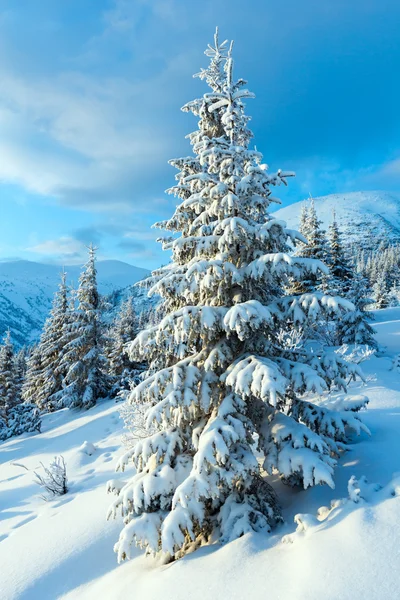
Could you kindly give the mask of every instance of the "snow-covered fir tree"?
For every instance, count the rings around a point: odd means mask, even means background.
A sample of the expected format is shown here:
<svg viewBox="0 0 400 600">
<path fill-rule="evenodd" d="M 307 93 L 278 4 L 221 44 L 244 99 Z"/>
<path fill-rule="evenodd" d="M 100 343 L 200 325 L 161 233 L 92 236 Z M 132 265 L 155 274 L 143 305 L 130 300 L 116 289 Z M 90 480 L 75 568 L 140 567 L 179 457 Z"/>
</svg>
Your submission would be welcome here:
<svg viewBox="0 0 400 600">
<path fill-rule="evenodd" d="M 22 387 L 22 397 L 24 402 L 32 403 L 36 403 L 36 398 L 39 396 L 41 387 L 44 385 L 43 376 L 43 372 L 39 344 L 37 344 L 31 348 L 27 361 L 27 368 Z"/>
<path fill-rule="evenodd" d="M 329 268 L 329 276 L 326 278 L 329 291 L 330 294 L 346 295 L 350 288 L 353 276 L 353 272 L 343 248 L 340 231 L 336 219 L 335 211 L 333 211 L 333 218 L 328 230 L 328 244 L 326 261 Z"/>
<path fill-rule="evenodd" d="M 309 220 L 308 207 L 306 203 L 304 202 L 301 208 L 299 222 L 299 231 L 307 240 L 308 236 L 308 226 Z M 297 245 L 301 248 L 302 244 L 301 242 Z"/>
<path fill-rule="evenodd" d="M 24 381 L 26 376 L 27 370 L 27 361 L 29 356 L 29 352 L 27 347 L 23 346 L 19 351 L 14 354 L 14 367 L 16 380 L 16 384 L 18 388 L 20 397 L 22 395 L 22 389 Z"/>
<path fill-rule="evenodd" d="M 376 332 L 370 324 L 373 319 L 373 314 L 368 311 L 366 307 L 374 301 L 368 295 L 368 283 L 361 273 L 355 273 L 351 281 L 350 289 L 347 291 L 346 298 L 354 304 L 355 310 L 344 314 L 337 324 L 337 330 L 338 344 L 358 344 L 367 345 L 373 348 L 377 348 L 378 344 L 374 336 Z"/>
<path fill-rule="evenodd" d="M 0 440 L 4 440 L 16 435 L 26 432 L 40 431 L 41 422 L 38 409 L 34 404 L 22 402 L 21 395 L 21 383 L 20 374 L 16 368 L 16 364 L 14 350 L 11 340 L 10 332 L 8 331 L 5 337 L 4 342 L 0 348 Z"/>
<path fill-rule="evenodd" d="M 109 339 L 109 346 L 107 355 L 109 374 L 113 383 L 113 393 L 125 389 L 129 389 L 132 381 L 137 382 L 140 374 L 144 367 L 140 364 L 131 360 L 125 350 L 126 344 L 135 338 L 139 330 L 138 319 L 135 312 L 132 298 L 127 298 L 121 305 L 119 313 L 111 327 L 108 335 Z"/>
<path fill-rule="evenodd" d="M 388 279 L 386 273 L 382 270 L 377 276 L 375 283 L 373 287 L 375 306 L 379 309 L 388 307 L 390 303 L 388 288 Z"/>
<path fill-rule="evenodd" d="M 101 301 L 97 286 L 97 278 L 95 249 L 92 245 L 89 249 L 89 258 L 79 278 L 79 286 L 76 293 L 77 307 L 73 306 L 69 308 L 63 329 L 64 333 L 60 342 L 63 348 L 60 364 L 60 370 L 65 373 L 62 390 L 54 395 L 58 405 L 73 408 L 89 408 L 95 405 L 98 398 L 106 396 L 109 388 L 109 381 L 106 361 L 103 354 L 101 315 L 102 317 Z"/>
<path fill-rule="evenodd" d="M 19 400 L 18 386 L 16 379 L 15 361 L 14 350 L 9 330 L 5 335 L 3 343 L 0 348 L 0 410 L 4 411 L 4 415 L 11 409 L 18 404 Z"/>
<path fill-rule="evenodd" d="M 66 281 L 66 274 L 64 271 L 61 276 L 61 280 L 58 291 L 54 295 L 53 305 L 49 316 L 45 323 L 43 332 L 38 345 L 37 352 L 40 357 L 40 365 L 41 371 L 39 379 L 39 386 L 36 393 L 35 402 L 41 410 L 52 411 L 58 407 L 58 396 L 63 388 L 63 379 L 65 374 L 64 365 L 61 361 L 63 354 L 65 341 L 64 332 L 64 328 L 66 323 L 68 306 L 68 289 Z"/>
<path fill-rule="evenodd" d="M 199 74 L 211 88 L 206 95 L 182 107 L 199 118 L 198 130 L 190 135 L 194 155 L 170 162 L 178 169 L 177 182 L 171 191 L 181 200 L 172 217 L 157 226 L 181 236 L 164 240 L 164 248 L 172 250 L 173 262 L 151 274 L 149 293 L 161 295 L 166 315 L 160 323 L 140 333 L 130 346 L 131 360 L 144 359 L 150 363 L 149 376 L 131 391 L 130 404 L 148 405 L 147 426 L 156 430 L 141 440 L 121 459 L 121 469 L 132 461 L 137 473 L 125 483 L 109 482 L 109 490 L 117 494 L 108 516 L 124 515 L 125 526 L 115 547 L 120 560 L 129 557 L 132 542 L 152 553 L 163 552 L 167 558 L 177 558 L 210 540 L 230 541 L 250 531 L 268 530 L 282 519 L 274 489 L 262 478 L 264 471 L 279 473 L 287 482 L 300 483 L 305 487 L 325 483 L 333 487 L 335 459 L 346 440 L 346 427 L 359 433 L 364 427 L 353 410 L 338 412 L 308 401 L 303 395 L 309 391 L 319 394 L 333 386 L 345 388 L 345 380 L 359 371 L 330 350 L 309 354 L 306 343 L 294 348 L 284 342 L 291 331 L 325 314 L 334 319 L 353 307 L 349 302 L 318 293 L 292 297 L 283 295 L 289 278 L 300 280 L 327 270 L 319 260 L 288 255 L 288 239 L 303 239 L 267 212 L 273 199 L 270 187 L 283 184 L 292 173 L 269 173 L 260 153 L 249 146 L 253 133 L 248 129 L 243 100 L 252 97 L 243 80 L 233 81 L 231 48 L 216 39 L 206 52 L 212 62 Z M 263 456 L 262 467 L 257 460 L 258 452 Z"/>
<path fill-rule="evenodd" d="M 308 205 L 303 207 L 300 217 L 300 233 L 305 239 L 301 239 L 297 249 L 296 256 L 319 260 L 323 262 L 327 262 L 328 254 L 326 235 L 325 231 L 321 228 L 322 222 L 318 217 L 313 197 Z M 324 272 L 320 270 L 315 272 L 310 272 L 300 280 L 294 281 L 289 288 L 289 291 L 296 294 L 316 291 L 318 288 L 326 291 L 327 287 L 326 283 L 328 271 Z"/>
</svg>

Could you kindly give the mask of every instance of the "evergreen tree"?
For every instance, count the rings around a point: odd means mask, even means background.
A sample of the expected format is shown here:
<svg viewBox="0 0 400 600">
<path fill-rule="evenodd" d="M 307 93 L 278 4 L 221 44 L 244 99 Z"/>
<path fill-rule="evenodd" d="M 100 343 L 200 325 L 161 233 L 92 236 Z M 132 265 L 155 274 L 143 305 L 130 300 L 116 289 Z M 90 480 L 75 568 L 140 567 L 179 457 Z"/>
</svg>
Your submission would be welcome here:
<svg viewBox="0 0 400 600">
<path fill-rule="evenodd" d="M 309 207 L 303 207 L 301 214 L 301 227 L 300 232 L 306 241 L 306 243 L 301 239 L 296 256 L 312 259 L 316 259 L 322 262 L 327 262 L 328 253 L 326 236 L 321 227 L 322 221 L 319 219 L 316 211 L 314 199 L 311 198 Z M 303 293 L 316 291 L 317 289 L 326 290 L 326 279 L 328 275 L 328 269 L 321 268 L 316 271 L 309 271 L 305 277 L 292 283 L 289 289 L 290 293 Z"/>
<path fill-rule="evenodd" d="M 299 224 L 299 231 L 304 237 L 307 241 L 309 231 L 308 230 L 309 216 L 307 204 L 304 202 L 302 205 L 300 213 Z"/>
<path fill-rule="evenodd" d="M 64 326 L 64 334 L 60 342 L 63 347 L 59 370 L 65 373 L 63 389 L 54 395 L 54 400 L 61 406 L 88 408 L 95 405 L 97 399 L 105 396 L 109 388 L 109 380 L 107 374 L 107 365 L 103 354 L 102 341 L 101 310 L 101 301 L 97 286 L 97 273 L 95 263 L 95 249 L 92 245 L 89 249 L 89 259 L 84 267 L 79 279 L 79 285 L 76 296 L 78 304 L 76 308 L 72 307 L 68 310 Z"/>
<path fill-rule="evenodd" d="M 4 440 L 16 435 L 26 432 L 40 431 L 40 419 L 39 412 L 35 405 L 21 402 L 21 383 L 18 372 L 15 366 L 15 358 L 13 345 L 11 341 L 10 333 L 8 330 L 3 344 L 0 349 L 0 440 Z"/>
<path fill-rule="evenodd" d="M 16 380 L 14 349 L 11 339 L 10 331 L 8 330 L 4 338 L 4 342 L 0 348 L 0 409 L 3 415 L 7 415 L 8 412 L 18 404 L 19 399 L 18 392 L 18 388 Z"/>
<path fill-rule="evenodd" d="M 35 399 L 36 403 L 41 410 L 52 411 L 56 409 L 58 403 L 57 398 L 59 393 L 63 388 L 63 379 L 65 375 L 64 369 L 61 360 L 63 354 L 65 339 L 63 335 L 67 317 L 68 301 L 68 290 L 66 282 L 66 274 L 64 271 L 61 276 L 61 280 L 58 291 L 54 295 L 53 305 L 49 316 L 45 323 L 43 332 L 38 347 L 38 353 L 40 357 L 41 372 L 40 377 L 40 385 Z"/>
<path fill-rule="evenodd" d="M 27 368 L 22 387 L 22 398 L 24 402 L 29 403 L 36 404 L 41 389 L 44 384 L 42 363 L 39 343 L 31 349 L 31 350 L 27 360 Z"/>
<path fill-rule="evenodd" d="M 373 319 L 373 315 L 366 310 L 367 305 L 373 303 L 372 299 L 368 297 L 368 284 L 366 279 L 359 273 L 355 273 L 351 282 L 351 286 L 347 293 L 347 299 L 351 301 L 355 307 L 355 311 L 350 311 L 343 315 L 337 325 L 338 344 L 365 344 L 373 348 L 377 348 L 378 344 L 374 336 L 376 332 L 370 324 Z"/>
<path fill-rule="evenodd" d="M 132 381 L 137 381 L 143 366 L 131 360 L 125 350 L 126 344 L 134 339 L 138 332 L 138 320 L 134 311 L 132 298 L 128 298 L 121 306 L 120 311 L 109 333 L 110 342 L 107 357 L 109 365 L 109 373 L 111 378 L 114 383 L 113 388 L 114 392 L 120 390 L 129 388 Z"/>
<path fill-rule="evenodd" d="M 385 271 L 381 270 L 378 274 L 375 283 L 373 287 L 375 303 L 376 308 L 380 309 L 385 308 L 389 306 L 389 295 L 387 285 L 387 279 Z"/>
<path fill-rule="evenodd" d="M 307 252 L 309 229 L 309 214 L 307 205 L 304 201 L 301 208 L 299 223 L 299 232 L 303 239 L 296 240 L 296 245 L 295 256 L 303 256 L 303 252 Z M 300 281 L 297 279 L 289 278 L 290 282 L 286 292 L 291 295 L 303 294 L 310 291 L 310 286 L 307 281 Z"/>
<path fill-rule="evenodd" d="M 287 239 L 299 237 L 267 212 L 272 199 L 271 186 L 282 184 L 292 173 L 269 174 L 259 152 L 249 147 L 251 136 L 242 100 L 254 96 L 244 88 L 245 81 L 232 79 L 232 56 L 215 36 L 215 46 L 208 49 L 211 65 L 199 74 L 209 85 L 212 91 L 182 108 L 199 117 L 199 130 L 189 136 L 195 156 L 171 161 L 179 171 L 173 191 L 181 200 L 171 219 L 157 225 L 181 236 L 164 242 L 165 249 L 172 249 L 173 263 L 152 273 L 149 293 L 161 295 L 166 315 L 160 323 L 140 333 L 130 347 L 130 358 L 150 361 L 149 376 L 131 391 L 129 403 L 149 406 L 146 423 L 157 431 L 138 441 L 121 462 L 121 467 L 132 459 L 137 472 L 121 489 L 111 481 L 108 488 L 117 494 L 108 516 L 122 512 L 126 524 L 115 547 L 120 559 L 128 558 L 132 541 L 154 553 L 161 551 L 175 559 L 211 539 L 230 541 L 249 531 L 268 530 L 282 518 L 273 488 L 263 478 L 253 438 L 258 435 L 258 450 L 263 456 L 263 468 L 270 473 L 275 470 L 289 481 L 301 482 L 305 488 L 322 483 L 333 486 L 334 457 L 345 442 L 345 426 L 359 431 L 364 426 L 352 411 L 336 412 L 301 398 L 308 391 L 319 393 L 333 385 L 344 386 L 346 378 L 359 370 L 332 352 L 310 353 L 305 345 L 293 351 L 281 342 L 280 331 L 296 329 L 325 312 L 333 318 L 341 316 L 348 303 L 319 293 L 287 298 L 283 293 L 290 277 L 299 279 L 325 268 L 318 260 L 289 256 Z"/>
<path fill-rule="evenodd" d="M 341 234 L 336 219 L 335 210 L 333 213 L 333 220 L 329 227 L 329 233 L 328 238 L 329 242 L 328 251 L 327 264 L 329 268 L 329 275 L 327 278 L 327 282 L 329 293 L 333 294 L 346 295 L 350 288 L 353 275 L 353 271 L 350 266 L 343 249 L 341 241 Z"/>
<path fill-rule="evenodd" d="M 16 379 L 16 383 L 18 390 L 19 397 L 22 397 L 22 389 L 24 381 L 26 376 L 27 370 L 27 362 L 29 353 L 26 347 L 24 346 L 15 354 L 14 361 L 14 368 Z"/>
</svg>

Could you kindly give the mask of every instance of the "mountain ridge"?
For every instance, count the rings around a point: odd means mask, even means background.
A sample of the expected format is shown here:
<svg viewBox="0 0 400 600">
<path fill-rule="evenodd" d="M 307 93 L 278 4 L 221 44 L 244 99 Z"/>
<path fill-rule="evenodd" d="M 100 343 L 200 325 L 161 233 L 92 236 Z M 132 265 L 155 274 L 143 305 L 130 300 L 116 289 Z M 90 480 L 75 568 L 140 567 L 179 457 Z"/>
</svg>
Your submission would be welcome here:
<svg viewBox="0 0 400 600">
<path fill-rule="evenodd" d="M 60 276 L 63 269 L 60 265 L 42 263 L 24 260 L 0 261 L 0 337 L 9 329 L 14 342 L 18 346 L 31 343 L 37 339 L 50 310 L 54 293 L 60 281 Z M 105 295 L 127 287 L 135 283 L 149 274 L 148 270 L 116 260 L 97 261 L 99 291 Z M 69 284 L 77 287 L 82 265 L 66 265 L 64 268 Z"/>
<path fill-rule="evenodd" d="M 382 241 L 386 241 L 389 245 L 400 243 L 400 192 L 368 191 L 360 191 L 338 194 L 332 194 L 314 198 L 317 215 L 322 222 L 323 229 L 327 229 L 332 220 L 332 214 L 335 209 L 337 222 L 342 232 L 345 242 L 357 248 L 372 251 L 376 249 Z M 309 199 L 300 201 L 279 209 L 272 214 L 277 218 L 284 220 L 290 228 L 298 228 L 301 208 L 309 203 Z"/>
</svg>

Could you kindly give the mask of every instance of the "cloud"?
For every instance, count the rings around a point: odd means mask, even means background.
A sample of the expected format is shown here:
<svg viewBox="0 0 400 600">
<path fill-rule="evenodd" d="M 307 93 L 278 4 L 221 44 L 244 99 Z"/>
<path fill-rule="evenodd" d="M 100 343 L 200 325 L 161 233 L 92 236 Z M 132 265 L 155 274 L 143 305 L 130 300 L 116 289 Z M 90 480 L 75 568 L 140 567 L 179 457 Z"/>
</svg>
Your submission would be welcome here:
<svg viewBox="0 0 400 600">
<path fill-rule="evenodd" d="M 142 242 L 139 242 L 132 239 L 122 239 L 118 244 L 118 246 L 122 249 L 130 252 L 134 252 L 137 255 L 144 252 L 146 247 Z"/>
<path fill-rule="evenodd" d="M 22 257 L 18 256 L 3 256 L 5 257 L 0 257 L 0 263 L 7 262 L 14 262 L 23 260 Z"/>
<path fill-rule="evenodd" d="M 31 252 L 39 255 L 43 258 L 50 258 L 56 262 L 60 262 L 67 261 L 71 263 L 81 263 L 87 256 L 87 247 L 85 244 L 78 240 L 68 236 L 65 236 L 55 240 L 47 240 L 26 249 Z"/>
</svg>

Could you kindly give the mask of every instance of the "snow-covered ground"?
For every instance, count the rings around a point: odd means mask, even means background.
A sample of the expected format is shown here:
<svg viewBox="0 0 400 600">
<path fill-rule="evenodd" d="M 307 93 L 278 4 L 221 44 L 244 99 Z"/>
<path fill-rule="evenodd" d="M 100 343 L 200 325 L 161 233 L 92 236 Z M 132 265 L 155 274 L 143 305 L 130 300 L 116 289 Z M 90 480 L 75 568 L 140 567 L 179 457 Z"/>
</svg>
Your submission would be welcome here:
<svg viewBox="0 0 400 600">
<path fill-rule="evenodd" d="M 373 436 L 356 438 L 351 450 L 343 456 L 335 476 L 336 490 L 323 486 L 306 491 L 294 491 L 278 483 L 286 521 L 273 535 L 250 534 L 227 545 L 206 547 L 171 565 L 160 566 L 137 550 L 135 559 L 118 566 L 112 549 L 121 528 L 121 521 L 106 522 L 105 517 L 111 499 L 105 492 L 106 480 L 116 477 L 114 468 L 121 449 L 122 422 L 119 417 L 118 405 L 108 400 L 87 412 L 61 411 L 44 417 L 42 434 L 17 437 L 0 445 L 0 600 L 36 600 L 73 599 L 113 600 L 130 598 L 152 600 L 257 599 L 280 600 L 382 600 L 398 598 L 400 594 L 400 483 L 400 456 L 400 373 L 391 369 L 393 355 L 400 352 L 400 308 L 376 311 L 376 327 L 380 344 L 388 346 L 385 355 L 362 364 L 368 379 L 367 386 L 353 385 L 351 391 L 368 395 L 371 402 L 363 417 Z M 70 490 L 66 496 L 46 503 L 39 496 L 39 488 L 33 482 L 33 471 L 61 453 L 67 462 Z M 348 481 L 353 475 L 358 481 L 362 476 L 384 487 L 380 491 L 361 483 L 361 493 L 368 499 L 357 502 L 348 499 Z M 90 456 L 82 447 L 86 440 L 97 448 Z M 338 499 L 332 510 L 316 511 Z M 293 517 L 302 514 L 296 525 Z"/>
</svg>

